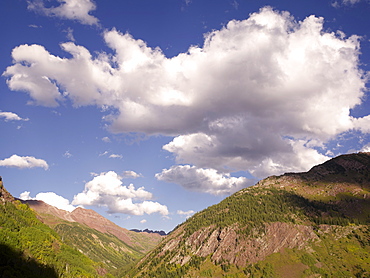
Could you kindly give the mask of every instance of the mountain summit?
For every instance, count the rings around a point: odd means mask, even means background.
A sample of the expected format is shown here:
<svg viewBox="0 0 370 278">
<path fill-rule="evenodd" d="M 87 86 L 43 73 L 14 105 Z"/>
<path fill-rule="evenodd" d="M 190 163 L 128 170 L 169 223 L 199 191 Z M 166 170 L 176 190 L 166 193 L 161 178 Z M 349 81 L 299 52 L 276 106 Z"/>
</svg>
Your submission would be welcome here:
<svg viewBox="0 0 370 278">
<path fill-rule="evenodd" d="M 179 226 L 131 270 L 127 277 L 303 277 L 370 277 L 370 153 L 357 153 L 334 158 L 303 173 L 288 173 L 281 176 L 273 176 L 263 180 L 254 186 L 243 189 L 219 203 L 198 213 Z"/>
</svg>

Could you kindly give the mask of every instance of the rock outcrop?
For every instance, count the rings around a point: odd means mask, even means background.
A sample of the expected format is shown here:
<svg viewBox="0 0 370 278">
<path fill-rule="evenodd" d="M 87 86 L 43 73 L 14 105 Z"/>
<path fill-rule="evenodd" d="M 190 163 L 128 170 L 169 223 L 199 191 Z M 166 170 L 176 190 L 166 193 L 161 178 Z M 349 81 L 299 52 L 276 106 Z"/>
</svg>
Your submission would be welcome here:
<svg viewBox="0 0 370 278">
<path fill-rule="evenodd" d="M 7 202 L 13 202 L 15 200 L 13 196 L 4 188 L 2 178 L 0 175 L 0 202 L 3 204 Z"/>
</svg>

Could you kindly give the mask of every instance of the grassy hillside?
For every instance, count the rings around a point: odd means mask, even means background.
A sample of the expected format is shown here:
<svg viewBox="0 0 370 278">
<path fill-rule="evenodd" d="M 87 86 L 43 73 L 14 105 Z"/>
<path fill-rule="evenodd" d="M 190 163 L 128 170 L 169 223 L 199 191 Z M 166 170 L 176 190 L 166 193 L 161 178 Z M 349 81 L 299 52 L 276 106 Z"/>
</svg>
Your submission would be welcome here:
<svg viewBox="0 0 370 278">
<path fill-rule="evenodd" d="M 117 226 L 93 211 L 80 209 L 78 218 L 113 231 L 103 232 L 75 221 L 70 217 L 69 212 L 63 211 L 39 201 L 32 201 L 32 206 L 40 209 L 37 211 L 30 208 L 28 204 L 16 199 L 7 192 L 0 179 L 0 277 L 69 277 L 73 278 L 80 277 L 122 277 L 121 273 L 145 254 L 145 250 L 152 248 L 162 238 L 158 235 L 131 232 Z M 118 238 L 115 233 L 127 240 L 127 243 Z M 69 221 L 62 218 L 72 219 Z"/>
<path fill-rule="evenodd" d="M 64 243 L 78 250 L 95 262 L 103 265 L 112 274 L 120 277 L 120 273 L 140 258 L 144 256 L 147 251 L 151 250 L 158 244 L 162 237 L 157 234 L 141 233 L 133 232 L 118 226 L 94 211 L 93 210 L 80 208 L 71 212 L 64 211 L 47 204 L 41 201 L 31 200 L 21 201 L 28 205 L 37 213 L 37 217 L 51 228 L 62 238 Z"/>
<path fill-rule="evenodd" d="M 47 226 L 38 220 L 35 214 L 28 206 L 17 201 L 11 202 L 0 202 L 0 274 L 1 277 L 100 277 L 107 273 L 103 264 L 99 264 L 91 260 L 75 249 L 65 244 L 57 233 Z"/>
<path fill-rule="evenodd" d="M 348 156 L 343 156 L 316 167 L 307 173 L 295 174 L 288 174 L 278 177 L 271 177 L 250 188 L 244 189 L 227 198 L 221 202 L 198 213 L 176 228 L 156 249 L 150 252 L 126 277 L 370 277 L 370 154 L 357 154 Z"/>
<path fill-rule="evenodd" d="M 65 223 L 56 225 L 54 229 L 63 239 L 63 241 L 69 245 L 74 247 L 87 256 L 95 262 L 104 264 L 111 274 L 119 275 L 119 270 L 141 258 L 144 254 L 139 251 L 134 249 L 123 242 L 113 235 L 102 233 L 98 231 L 77 223 Z"/>
</svg>

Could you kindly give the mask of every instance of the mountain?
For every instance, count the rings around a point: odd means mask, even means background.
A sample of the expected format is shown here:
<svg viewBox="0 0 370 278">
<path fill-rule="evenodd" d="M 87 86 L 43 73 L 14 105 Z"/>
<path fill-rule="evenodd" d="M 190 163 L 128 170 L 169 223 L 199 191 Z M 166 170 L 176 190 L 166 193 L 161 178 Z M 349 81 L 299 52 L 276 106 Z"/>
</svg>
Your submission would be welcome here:
<svg viewBox="0 0 370 278">
<path fill-rule="evenodd" d="M 145 253 L 153 248 L 162 240 L 162 236 L 158 234 L 153 234 L 146 231 L 134 232 L 121 227 L 112 222 L 91 209 L 86 209 L 79 207 L 71 212 L 59 209 L 42 201 L 34 200 L 28 200 L 20 202 L 27 204 L 38 213 L 39 217 L 47 224 L 50 226 L 55 226 L 61 223 L 61 219 L 71 223 L 76 222 L 105 234 L 110 234 L 118 238 L 126 244 L 139 251 Z"/>
<path fill-rule="evenodd" d="M 151 233 L 155 234 L 158 234 L 162 236 L 166 236 L 167 234 L 166 232 L 162 230 L 160 231 L 155 231 L 147 229 L 144 230 L 134 229 L 129 230 L 132 231 L 136 232 L 141 233 L 143 232 L 153 234 Z"/>
<path fill-rule="evenodd" d="M 127 273 L 127 277 L 284 277 L 370 277 L 370 153 L 357 153 L 334 158 L 303 173 L 288 173 L 281 176 L 273 176 L 263 180 L 254 186 L 243 189 L 219 203 L 196 214 L 174 229 L 155 249 L 150 252 L 132 269 Z"/>
<path fill-rule="evenodd" d="M 71 212 L 62 210 L 49 205 L 42 201 L 32 200 L 21 201 L 26 204 L 36 212 L 39 219 L 49 226 L 61 236 L 65 242 L 77 249 L 84 254 L 97 263 L 103 263 L 110 272 L 115 275 L 119 275 L 120 271 L 137 260 L 145 255 L 148 251 L 152 249 L 162 240 L 162 235 L 143 232 L 137 233 L 120 227 L 91 209 L 77 208 Z"/>
<path fill-rule="evenodd" d="M 64 241 L 57 233 L 38 219 L 36 214 L 26 205 L 15 199 L 4 187 L 0 177 L 0 277 L 48 278 L 67 277 L 110 277 L 107 270 L 103 264 L 95 262 L 67 244 Z"/>
</svg>

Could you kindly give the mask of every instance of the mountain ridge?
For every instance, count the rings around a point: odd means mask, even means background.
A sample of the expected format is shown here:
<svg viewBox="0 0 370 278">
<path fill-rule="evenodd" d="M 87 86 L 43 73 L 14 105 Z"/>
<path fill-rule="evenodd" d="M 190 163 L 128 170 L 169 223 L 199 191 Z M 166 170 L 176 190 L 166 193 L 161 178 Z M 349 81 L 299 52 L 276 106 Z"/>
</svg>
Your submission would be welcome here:
<svg viewBox="0 0 370 278">
<path fill-rule="evenodd" d="M 240 190 L 217 204 L 197 213 L 179 226 L 137 264 L 127 277 L 263 277 L 370 277 L 370 260 L 368 256 L 370 247 L 370 152 L 338 156 L 304 173 L 289 173 L 279 176 L 271 176 L 259 182 L 254 186 Z M 332 260 L 333 253 L 337 258 L 336 262 Z"/>
<path fill-rule="evenodd" d="M 158 234 L 162 236 L 164 236 L 169 235 L 164 231 L 163 230 L 157 231 L 157 230 L 155 231 L 147 229 L 142 230 L 138 229 L 130 229 L 130 231 L 133 231 L 139 233 L 144 233 L 142 232 L 151 234 L 155 233 L 153 234 Z"/>
<path fill-rule="evenodd" d="M 145 233 L 140 233 L 134 232 L 119 226 L 114 223 L 93 210 L 79 207 L 70 212 L 57 208 L 42 201 L 36 200 L 19 200 L 23 203 L 27 204 L 38 213 L 40 219 L 50 226 L 54 226 L 59 223 L 58 219 L 50 218 L 49 215 L 56 217 L 68 222 L 75 222 L 86 226 L 102 233 L 114 235 L 124 243 L 143 253 L 145 253 L 153 248 L 162 238 L 162 236 L 158 234 Z"/>
</svg>

